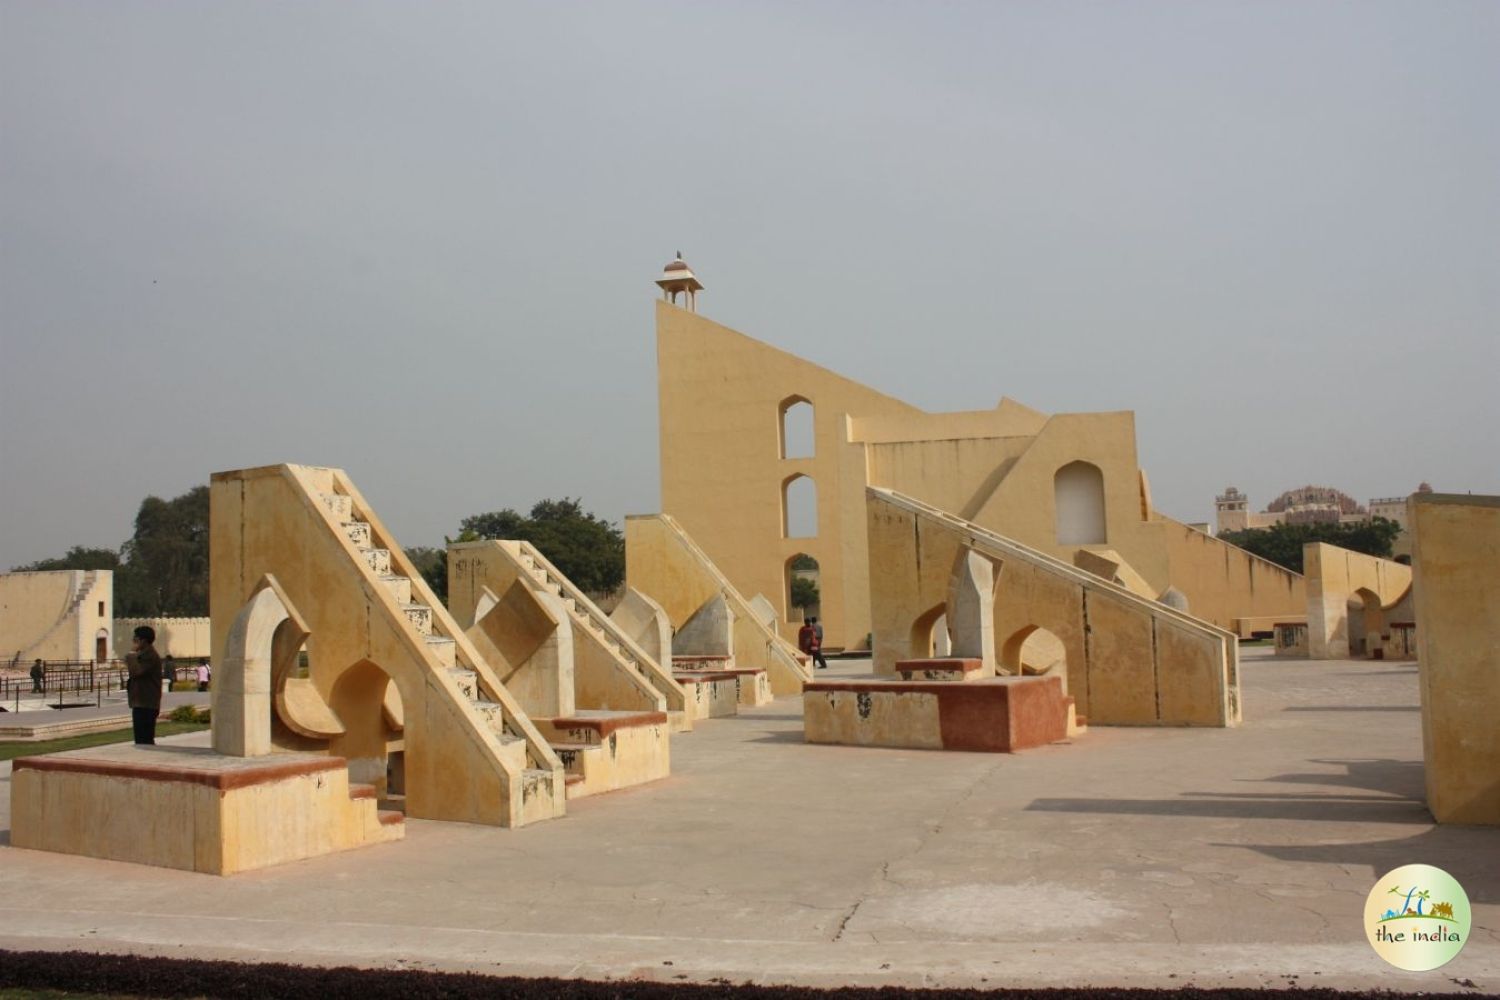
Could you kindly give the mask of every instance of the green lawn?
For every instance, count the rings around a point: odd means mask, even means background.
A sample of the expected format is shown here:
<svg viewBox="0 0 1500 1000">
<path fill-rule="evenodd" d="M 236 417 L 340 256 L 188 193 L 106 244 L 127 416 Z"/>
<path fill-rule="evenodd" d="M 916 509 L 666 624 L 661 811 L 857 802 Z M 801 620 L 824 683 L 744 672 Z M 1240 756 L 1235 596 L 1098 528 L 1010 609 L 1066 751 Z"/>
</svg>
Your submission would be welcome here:
<svg viewBox="0 0 1500 1000">
<path fill-rule="evenodd" d="M 45 741 L 0 743 L 0 760 L 7 760 L 15 758 L 131 741 L 134 732 L 129 728 L 119 729 Z M 159 721 L 156 728 L 157 738 L 185 733 L 198 732 L 210 728 L 206 723 L 190 723 L 166 721 Z M 0 991 L 0 1000 L 9 1000 L 9 995 Z"/>
</svg>

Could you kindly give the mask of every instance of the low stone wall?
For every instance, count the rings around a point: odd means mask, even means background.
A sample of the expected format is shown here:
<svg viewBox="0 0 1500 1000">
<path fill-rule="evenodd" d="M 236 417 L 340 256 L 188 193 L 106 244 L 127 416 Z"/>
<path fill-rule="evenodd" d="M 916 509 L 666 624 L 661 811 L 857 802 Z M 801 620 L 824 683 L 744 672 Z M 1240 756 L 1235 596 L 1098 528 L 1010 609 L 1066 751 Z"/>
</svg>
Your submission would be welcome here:
<svg viewBox="0 0 1500 1000">
<path fill-rule="evenodd" d="M 11 797 L 11 845 L 221 875 L 262 868 L 403 836 L 400 814 L 380 814 L 371 789 L 349 786 L 346 760 L 326 755 L 294 754 L 263 758 L 235 758 L 196 748 L 119 745 L 18 759 L 13 763 Z"/>
<path fill-rule="evenodd" d="M 877 680 L 815 681 L 804 688 L 804 729 L 808 743 L 987 752 L 1011 752 L 1058 741 L 1068 737 L 1071 700 L 1063 695 L 1060 677 L 1004 677 L 968 682 L 925 682 Z"/>
<path fill-rule="evenodd" d="M 155 648 L 162 657 L 170 656 L 179 661 L 211 657 L 212 649 L 209 618 L 115 618 L 113 630 L 115 648 L 122 656 L 132 648 L 132 636 L 135 628 L 144 625 L 152 627 L 157 635 Z"/>
<path fill-rule="evenodd" d="M 688 706 L 695 719 L 715 718 L 737 715 L 739 696 L 736 674 L 728 671 L 674 673 L 674 678 L 683 688 L 688 697 Z"/>
</svg>

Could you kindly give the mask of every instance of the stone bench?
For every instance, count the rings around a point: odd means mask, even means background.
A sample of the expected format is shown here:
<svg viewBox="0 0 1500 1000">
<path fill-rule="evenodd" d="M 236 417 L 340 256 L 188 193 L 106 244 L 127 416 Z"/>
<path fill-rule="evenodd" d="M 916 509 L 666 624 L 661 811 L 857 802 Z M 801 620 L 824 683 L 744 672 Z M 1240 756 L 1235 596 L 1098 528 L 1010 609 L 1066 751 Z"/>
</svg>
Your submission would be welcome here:
<svg viewBox="0 0 1500 1000">
<path fill-rule="evenodd" d="M 983 676 L 983 662 L 977 658 L 946 657 L 903 660 L 896 662 L 895 670 L 905 681 L 962 682 L 977 680 Z"/>
<path fill-rule="evenodd" d="M 713 671 L 674 671 L 673 677 L 683 688 L 688 697 L 687 702 L 695 720 L 737 715 L 740 683 L 737 673 L 725 670 Z"/>
<path fill-rule="evenodd" d="M 1073 717 L 1073 699 L 1063 694 L 1061 679 L 1054 676 L 1024 677 L 1003 676 L 970 681 L 836 680 L 810 682 L 803 690 L 805 739 L 812 743 L 986 752 L 1012 752 L 1067 739 Z"/>
<path fill-rule="evenodd" d="M 221 875 L 262 868 L 403 837 L 403 815 L 379 810 L 373 786 L 350 784 L 345 758 L 320 754 L 287 754 L 250 758 L 224 756 L 205 748 L 120 744 L 14 760 L 11 793 L 11 845 Z"/>
<path fill-rule="evenodd" d="M 662 779 L 670 775 L 670 725 L 667 712 L 580 710 L 568 716 L 532 720 L 564 765 L 566 794 L 569 799 L 602 793 Z"/>
</svg>

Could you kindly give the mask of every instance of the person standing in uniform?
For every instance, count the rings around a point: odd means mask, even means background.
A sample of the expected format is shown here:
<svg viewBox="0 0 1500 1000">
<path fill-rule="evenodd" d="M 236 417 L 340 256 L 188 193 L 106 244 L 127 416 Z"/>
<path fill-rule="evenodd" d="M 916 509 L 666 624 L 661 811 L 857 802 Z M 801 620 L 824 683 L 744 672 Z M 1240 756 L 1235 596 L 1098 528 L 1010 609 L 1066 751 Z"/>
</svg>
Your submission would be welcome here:
<svg viewBox="0 0 1500 1000">
<path fill-rule="evenodd" d="M 29 676 L 32 682 L 32 693 L 45 693 L 45 668 L 42 660 L 37 658 L 31 668 Z"/>
<path fill-rule="evenodd" d="M 156 721 L 159 714 L 162 696 L 162 660 L 154 648 L 155 632 L 152 627 L 143 625 L 134 629 L 133 636 L 133 651 L 126 656 L 128 705 L 131 709 L 135 744 L 154 745 Z"/>
</svg>

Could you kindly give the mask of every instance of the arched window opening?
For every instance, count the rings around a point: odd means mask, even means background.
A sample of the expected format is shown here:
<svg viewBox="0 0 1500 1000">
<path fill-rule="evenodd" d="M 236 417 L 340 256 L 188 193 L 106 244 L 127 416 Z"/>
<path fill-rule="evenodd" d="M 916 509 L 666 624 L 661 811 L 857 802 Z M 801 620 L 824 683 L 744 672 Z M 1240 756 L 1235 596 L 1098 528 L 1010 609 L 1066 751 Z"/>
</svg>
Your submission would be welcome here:
<svg viewBox="0 0 1500 1000">
<path fill-rule="evenodd" d="M 801 396 L 793 396 L 783 401 L 780 407 L 780 454 L 782 459 L 810 458 L 815 456 L 814 422 L 814 408 L 811 402 Z"/>
<path fill-rule="evenodd" d="M 949 642 L 946 621 L 946 604 L 939 604 L 922 614 L 914 623 L 911 631 L 910 644 L 911 656 L 918 658 L 945 657 L 949 655 Z"/>
<path fill-rule="evenodd" d="M 821 616 L 821 593 L 818 561 L 806 553 L 798 553 L 789 559 L 785 565 L 786 615 L 788 622 L 800 623 L 804 618 Z"/>
<path fill-rule="evenodd" d="M 799 474 L 784 481 L 782 490 L 783 512 L 783 538 L 808 538 L 817 536 L 817 494 L 815 482 L 808 476 Z"/>
<path fill-rule="evenodd" d="M 1381 603 L 1379 597 L 1372 591 L 1366 588 L 1361 588 L 1350 595 L 1347 601 L 1347 633 L 1350 658 L 1368 655 L 1370 651 L 1367 639 L 1372 632 L 1378 632 Z"/>
<path fill-rule="evenodd" d="M 1090 462 L 1076 461 L 1059 468 L 1054 478 L 1056 529 L 1057 542 L 1061 545 L 1106 544 L 1107 538 L 1103 478 L 1101 470 Z"/>
</svg>

